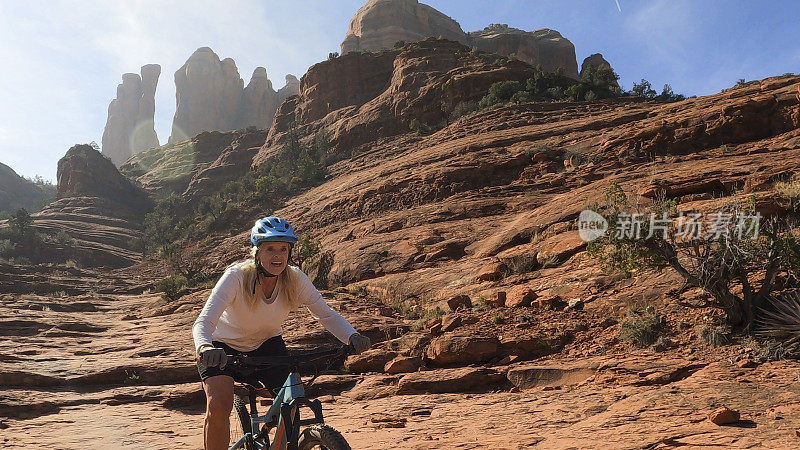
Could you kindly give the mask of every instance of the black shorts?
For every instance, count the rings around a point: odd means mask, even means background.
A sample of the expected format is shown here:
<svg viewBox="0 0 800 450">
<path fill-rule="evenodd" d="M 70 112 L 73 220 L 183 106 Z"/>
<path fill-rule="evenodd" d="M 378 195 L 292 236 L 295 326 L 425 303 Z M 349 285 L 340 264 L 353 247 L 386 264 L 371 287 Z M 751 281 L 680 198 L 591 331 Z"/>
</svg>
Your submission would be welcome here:
<svg viewBox="0 0 800 450">
<path fill-rule="evenodd" d="M 206 367 L 201 361 L 197 361 L 197 366 L 200 376 L 203 381 L 211 377 L 221 375 L 227 375 L 232 377 L 235 381 L 250 384 L 258 387 L 261 384 L 272 390 L 277 390 L 282 386 L 289 374 L 289 368 L 284 366 L 282 367 L 274 367 L 258 371 L 253 374 L 247 375 L 242 374 L 228 366 L 223 369 L 216 367 Z M 247 352 L 238 351 L 227 345 L 221 342 L 215 341 L 211 341 L 214 347 L 225 349 L 227 355 L 237 355 L 242 354 L 248 356 L 284 356 L 288 355 L 285 343 L 280 335 L 269 339 L 260 345 L 257 349 Z"/>
</svg>

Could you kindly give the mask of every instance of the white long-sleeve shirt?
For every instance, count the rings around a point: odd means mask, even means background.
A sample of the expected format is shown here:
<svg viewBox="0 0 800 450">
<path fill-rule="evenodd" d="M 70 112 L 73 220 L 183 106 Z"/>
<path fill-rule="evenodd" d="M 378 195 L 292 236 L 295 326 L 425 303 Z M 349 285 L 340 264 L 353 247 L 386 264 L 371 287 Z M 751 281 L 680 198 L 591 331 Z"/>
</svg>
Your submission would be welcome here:
<svg viewBox="0 0 800 450">
<path fill-rule="evenodd" d="M 227 269 L 215 286 L 193 326 L 193 335 L 195 348 L 198 352 L 201 346 L 212 346 L 212 340 L 222 342 L 239 351 L 251 351 L 257 348 L 265 341 L 282 333 L 282 324 L 291 312 L 280 278 L 273 292 L 271 304 L 259 300 L 251 308 L 244 297 L 246 290 L 253 287 L 244 286 L 241 264 L 234 264 Z M 325 328 L 344 343 L 349 343 L 349 338 L 356 331 L 347 320 L 329 307 L 306 274 L 296 267 L 289 266 L 284 270 L 293 270 L 298 281 L 297 294 L 314 318 L 320 321 Z"/>
</svg>

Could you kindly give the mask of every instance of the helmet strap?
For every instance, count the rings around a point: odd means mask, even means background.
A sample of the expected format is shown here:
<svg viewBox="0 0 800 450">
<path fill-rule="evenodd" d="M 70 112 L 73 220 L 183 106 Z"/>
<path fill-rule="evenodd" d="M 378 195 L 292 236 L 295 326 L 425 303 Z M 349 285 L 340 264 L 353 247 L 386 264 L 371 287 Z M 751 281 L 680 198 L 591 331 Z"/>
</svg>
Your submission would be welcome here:
<svg viewBox="0 0 800 450">
<path fill-rule="evenodd" d="M 253 284 L 253 288 L 252 292 L 255 296 L 256 285 L 260 283 L 259 275 L 262 275 L 266 277 L 272 278 L 277 276 L 270 273 L 262 266 L 256 252 L 254 260 L 257 270 L 257 274 Z"/>
</svg>

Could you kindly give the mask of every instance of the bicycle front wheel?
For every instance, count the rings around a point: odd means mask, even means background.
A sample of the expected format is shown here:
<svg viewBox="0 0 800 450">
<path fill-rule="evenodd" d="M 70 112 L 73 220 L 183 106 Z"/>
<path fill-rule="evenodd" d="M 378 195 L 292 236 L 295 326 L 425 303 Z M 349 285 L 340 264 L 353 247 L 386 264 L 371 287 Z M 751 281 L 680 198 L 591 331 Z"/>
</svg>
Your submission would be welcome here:
<svg viewBox="0 0 800 450">
<path fill-rule="evenodd" d="M 299 450 L 310 450 L 314 449 L 331 450 L 351 450 L 351 448 L 342 435 L 332 427 L 322 424 L 316 424 L 304 429 L 300 436 L 298 443 Z"/>
<path fill-rule="evenodd" d="M 233 407 L 230 419 L 230 443 L 231 445 L 235 443 L 245 434 L 251 432 L 251 426 L 249 413 L 247 409 L 247 400 L 234 393 Z M 245 450 L 255 450 L 257 449 L 253 446 L 246 444 L 242 448 Z"/>
</svg>

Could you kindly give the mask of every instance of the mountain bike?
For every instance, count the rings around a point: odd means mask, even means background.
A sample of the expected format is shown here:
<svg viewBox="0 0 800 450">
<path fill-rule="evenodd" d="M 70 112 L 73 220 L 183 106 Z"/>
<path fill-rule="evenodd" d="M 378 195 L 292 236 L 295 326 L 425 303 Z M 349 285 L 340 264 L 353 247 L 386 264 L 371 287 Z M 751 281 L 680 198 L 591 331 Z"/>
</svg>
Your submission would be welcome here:
<svg viewBox="0 0 800 450">
<path fill-rule="evenodd" d="M 260 369 L 288 366 L 290 374 L 278 392 L 274 393 L 274 399 L 266 414 L 259 416 L 256 404 L 256 396 L 262 388 L 246 383 L 239 383 L 247 389 L 247 402 L 239 393 L 234 394 L 234 414 L 241 429 L 236 431 L 242 436 L 234 436 L 238 440 L 228 449 L 260 450 L 264 449 L 279 450 L 309 450 L 317 448 L 332 450 L 350 450 L 350 446 L 339 432 L 324 423 L 321 401 L 308 399 L 305 394 L 305 387 L 310 386 L 321 371 L 315 366 L 315 375 L 304 383 L 300 376 L 301 365 L 309 365 L 323 359 L 327 360 L 326 371 L 332 362 L 348 355 L 351 350 L 351 346 L 343 346 L 338 349 L 285 356 L 251 357 L 240 355 L 228 355 L 228 364 L 244 375 L 251 374 Z M 314 418 L 300 419 L 300 407 L 307 407 L 313 414 Z M 270 444 L 270 432 L 274 437 Z M 300 432 L 300 426 L 306 427 Z"/>
</svg>

